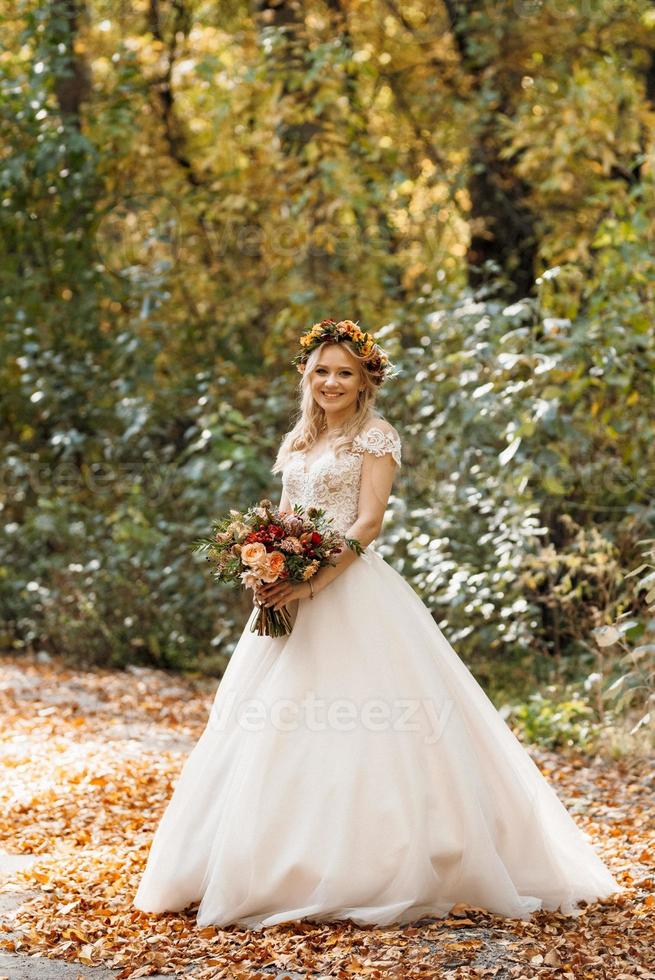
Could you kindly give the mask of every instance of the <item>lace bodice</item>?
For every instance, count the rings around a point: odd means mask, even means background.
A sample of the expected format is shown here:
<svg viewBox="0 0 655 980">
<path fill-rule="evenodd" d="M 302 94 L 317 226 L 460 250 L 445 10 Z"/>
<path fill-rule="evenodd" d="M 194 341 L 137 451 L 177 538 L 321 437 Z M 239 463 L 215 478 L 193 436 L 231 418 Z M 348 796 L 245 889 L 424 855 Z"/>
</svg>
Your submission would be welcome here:
<svg viewBox="0 0 655 980">
<path fill-rule="evenodd" d="M 283 470 L 282 482 L 291 506 L 298 504 L 304 508 L 312 506 L 324 509 L 327 516 L 332 518 L 333 528 L 344 534 L 357 519 L 363 452 L 369 452 L 379 457 L 389 452 L 397 464 L 401 465 L 401 441 L 395 430 L 386 432 L 374 425 L 367 430 L 356 435 L 349 450 L 343 450 L 338 459 L 330 448 L 326 450 L 306 466 L 304 451 L 294 451 Z"/>
</svg>

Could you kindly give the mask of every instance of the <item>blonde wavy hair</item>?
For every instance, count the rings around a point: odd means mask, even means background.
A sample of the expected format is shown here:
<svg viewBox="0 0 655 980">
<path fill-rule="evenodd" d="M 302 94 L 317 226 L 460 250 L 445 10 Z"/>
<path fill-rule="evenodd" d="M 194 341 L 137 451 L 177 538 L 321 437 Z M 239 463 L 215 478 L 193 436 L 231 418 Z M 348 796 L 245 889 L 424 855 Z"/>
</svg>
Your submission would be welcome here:
<svg viewBox="0 0 655 980">
<path fill-rule="evenodd" d="M 284 436 L 271 472 L 275 474 L 283 470 L 292 453 L 296 451 L 308 451 L 316 442 L 324 426 L 325 412 L 316 402 L 311 392 L 310 380 L 323 349 L 329 346 L 338 346 L 346 349 L 359 366 L 360 374 L 359 383 L 363 385 L 363 390 L 358 392 L 356 411 L 351 419 L 344 425 L 335 442 L 333 448 L 335 455 L 351 447 L 352 441 L 370 419 L 383 417 L 379 411 L 374 408 L 379 386 L 374 383 L 364 365 L 366 358 L 359 355 L 349 341 L 343 340 L 336 344 L 332 341 L 327 341 L 314 349 L 309 356 L 299 383 L 299 407 L 295 422 L 291 430 Z"/>
</svg>

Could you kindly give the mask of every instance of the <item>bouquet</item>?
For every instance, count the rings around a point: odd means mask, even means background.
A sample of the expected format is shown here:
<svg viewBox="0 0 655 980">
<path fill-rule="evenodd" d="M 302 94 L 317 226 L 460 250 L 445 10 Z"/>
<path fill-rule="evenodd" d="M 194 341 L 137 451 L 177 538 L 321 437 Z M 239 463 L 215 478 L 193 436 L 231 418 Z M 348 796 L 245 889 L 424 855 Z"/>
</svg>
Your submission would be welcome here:
<svg viewBox="0 0 655 980">
<path fill-rule="evenodd" d="M 255 590 L 260 584 L 286 579 L 295 582 L 309 581 L 324 565 L 335 565 L 332 556 L 349 547 L 361 554 L 363 550 L 357 539 L 349 538 L 330 527 L 331 521 L 320 508 L 310 507 L 305 511 L 300 505 L 295 505 L 292 512 L 280 511 L 266 498 L 243 513 L 230 509 L 229 516 L 212 521 L 211 536 L 194 541 L 194 553 L 203 552 L 211 564 L 213 577 L 218 581 Z M 251 631 L 265 636 L 281 636 L 290 634 L 292 630 L 290 614 L 286 606 L 277 610 L 258 604 L 259 612 L 251 626 Z"/>
</svg>

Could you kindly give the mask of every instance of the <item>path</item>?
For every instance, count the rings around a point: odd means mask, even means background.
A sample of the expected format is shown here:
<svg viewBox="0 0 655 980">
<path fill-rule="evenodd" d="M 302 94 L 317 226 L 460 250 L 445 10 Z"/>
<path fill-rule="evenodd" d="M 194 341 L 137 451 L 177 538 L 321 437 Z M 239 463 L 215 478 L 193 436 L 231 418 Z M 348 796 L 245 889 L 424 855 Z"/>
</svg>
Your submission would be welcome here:
<svg viewBox="0 0 655 980">
<path fill-rule="evenodd" d="M 628 891 L 622 896 L 588 907 L 579 919 L 538 912 L 529 923 L 503 919 L 480 910 L 458 907 L 447 917 L 389 929 L 360 928 L 351 923 L 292 923 L 255 933 L 235 929 L 196 928 L 193 911 L 149 917 L 132 908 L 131 902 L 153 832 L 187 752 L 203 730 L 217 682 L 207 678 L 183 679 L 153 670 L 75 672 L 49 661 L 0 658 L 0 709 L 5 725 L 0 741 L 0 975 L 15 980 L 124 980 L 128 978 L 178 976 L 195 980 L 365 977 L 380 978 L 526 978 L 546 975 L 571 979 L 655 978 L 646 966 L 655 947 L 655 893 L 652 772 L 647 764 L 604 762 L 529 750 L 578 822 L 592 834 L 600 852 Z"/>
</svg>

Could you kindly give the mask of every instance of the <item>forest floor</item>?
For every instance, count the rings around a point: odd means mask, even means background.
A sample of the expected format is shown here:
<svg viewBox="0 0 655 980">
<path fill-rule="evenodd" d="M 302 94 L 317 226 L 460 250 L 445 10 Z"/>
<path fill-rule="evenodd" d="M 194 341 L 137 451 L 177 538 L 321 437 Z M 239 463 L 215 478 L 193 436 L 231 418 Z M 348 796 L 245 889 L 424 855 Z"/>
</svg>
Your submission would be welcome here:
<svg viewBox="0 0 655 980">
<path fill-rule="evenodd" d="M 402 927 L 359 927 L 349 921 L 329 924 L 304 920 L 258 931 L 196 926 L 194 909 L 152 917 L 131 906 L 153 833 L 186 756 L 205 726 L 218 681 L 205 678 L 183 678 L 153 669 L 73 671 L 50 659 L 0 657 L 0 914 L 0 980 L 101 980 L 173 976 L 206 980 L 381 978 L 553 978 L 615 980 L 655 977 L 655 774 L 649 760 L 607 760 L 527 748 L 534 760 L 626 890 L 604 901 L 585 906 L 578 918 L 538 911 L 529 922 L 502 918 L 479 909 L 457 905 L 445 919 L 427 918 Z"/>
</svg>

